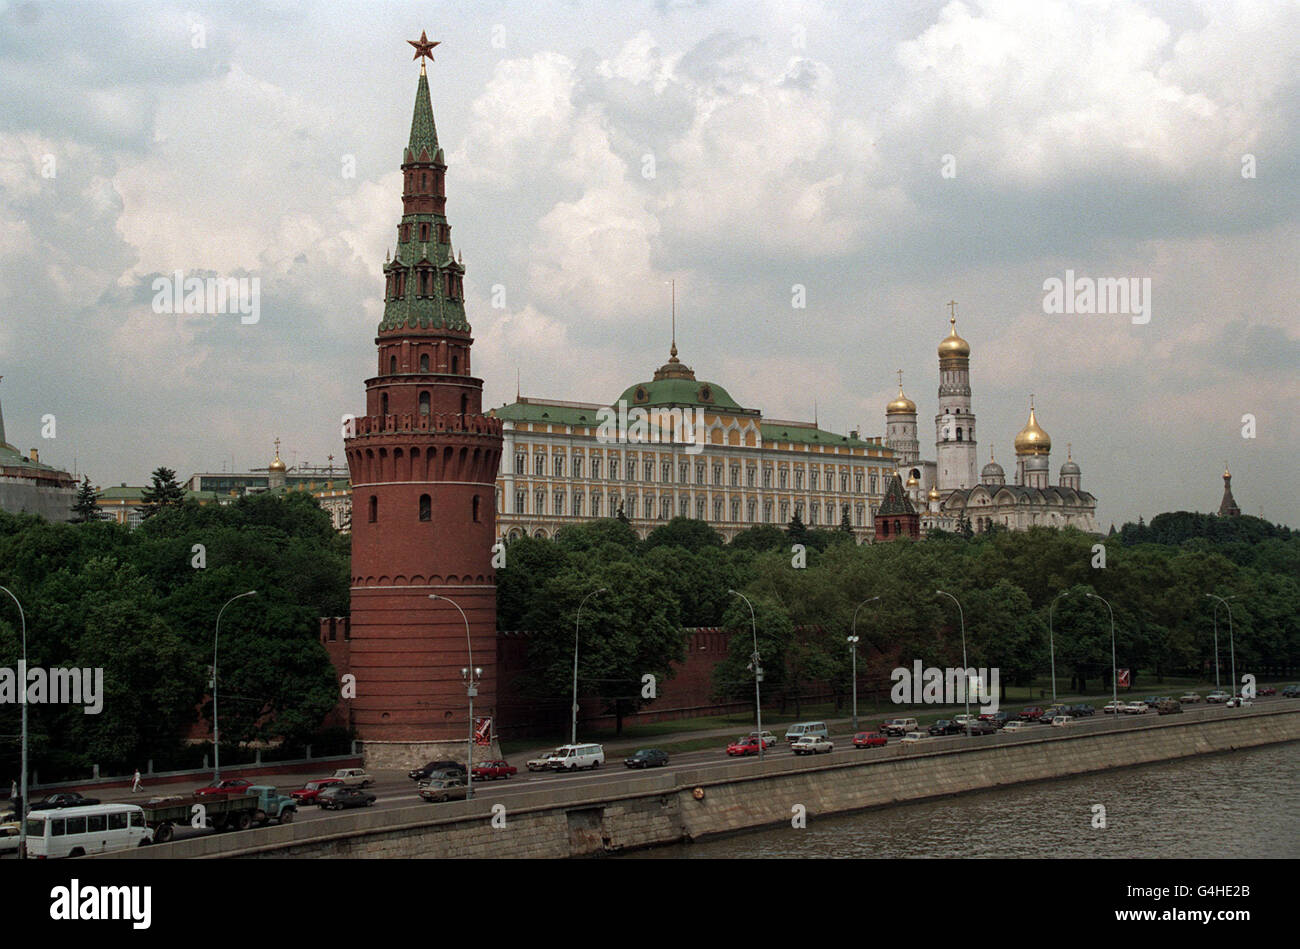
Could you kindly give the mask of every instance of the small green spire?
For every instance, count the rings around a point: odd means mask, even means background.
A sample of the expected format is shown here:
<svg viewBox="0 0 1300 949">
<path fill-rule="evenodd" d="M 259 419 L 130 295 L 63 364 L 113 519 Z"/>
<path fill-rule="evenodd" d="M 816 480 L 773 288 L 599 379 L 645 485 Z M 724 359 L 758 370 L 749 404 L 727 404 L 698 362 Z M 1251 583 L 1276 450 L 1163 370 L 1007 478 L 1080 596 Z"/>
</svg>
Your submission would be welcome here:
<svg viewBox="0 0 1300 949">
<path fill-rule="evenodd" d="M 422 149 L 427 148 L 430 161 L 436 157 L 438 149 L 437 135 L 432 110 L 427 76 L 422 69 L 418 85 L 407 157 L 407 161 L 416 160 Z"/>
</svg>

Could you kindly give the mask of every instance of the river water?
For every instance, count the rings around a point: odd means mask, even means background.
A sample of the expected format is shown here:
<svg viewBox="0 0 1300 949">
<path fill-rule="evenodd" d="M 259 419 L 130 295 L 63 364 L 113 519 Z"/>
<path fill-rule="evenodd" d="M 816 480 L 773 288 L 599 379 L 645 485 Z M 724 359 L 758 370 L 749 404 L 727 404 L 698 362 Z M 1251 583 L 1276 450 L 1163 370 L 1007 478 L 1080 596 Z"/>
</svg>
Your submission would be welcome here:
<svg viewBox="0 0 1300 949">
<path fill-rule="evenodd" d="M 1295 742 L 1009 787 L 831 817 L 808 815 L 807 826 L 759 830 L 719 839 L 634 852 L 620 859 L 849 857 L 1146 858 L 1300 858 L 1300 744 Z M 1094 827 L 1094 805 L 1104 805 L 1105 828 Z"/>
</svg>

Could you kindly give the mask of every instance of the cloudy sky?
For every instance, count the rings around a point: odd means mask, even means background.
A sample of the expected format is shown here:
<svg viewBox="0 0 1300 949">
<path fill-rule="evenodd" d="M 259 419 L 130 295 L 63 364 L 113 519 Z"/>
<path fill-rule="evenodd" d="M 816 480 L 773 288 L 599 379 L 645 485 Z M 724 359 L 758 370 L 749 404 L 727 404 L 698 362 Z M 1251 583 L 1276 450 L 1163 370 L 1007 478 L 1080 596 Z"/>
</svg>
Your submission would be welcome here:
<svg viewBox="0 0 1300 949">
<path fill-rule="evenodd" d="M 143 483 L 159 463 L 181 473 L 266 465 L 277 435 L 288 463 L 342 464 L 339 416 L 361 409 L 381 307 L 381 267 L 400 215 L 400 171 L 418 75 L 407 41 L 425 30 L 440 43 L 429 71 L 438 131 L 448 159 L 448 215 L 464 264 L 475 361 L 490 406 L 513 400 L 517 370 L 525 396 L 609 401 L 667 358 L 670 278 L 677 281 L 679 349 L 686 364 L 772 418 L 819 419 L 824 427 L 879 435 L 899 367 L 932 458 L 939 343 L 952 299 L 969 343 L 981 464 L 991 448 L 1008 469 L 1031 392 L 1053 444 L 1053 479 L 1070 441 L 1103 526 L 1174 509 L 1217 510 L 1225 459 L 1244 511 L 1300 525 L 1295 469 L 1300 144 L 1300 6 L 1295 3 L 969 2 L 527 2 L 267 4 L 0 2 L 0 389 L 9 441 L 104 484 Z M 175 271 L 260 278 L 261 316 L 155 314 L 152 280 Z M 1151 315 L 1045 313 L 1044 281 L 1076 277 L 1151 280 Z M 42 439 L 40 418 L 55 415 L 56 438 Z M 1256 438 L 1242 438 L 1244 415 L 1254 416 Z"/>
</svg>

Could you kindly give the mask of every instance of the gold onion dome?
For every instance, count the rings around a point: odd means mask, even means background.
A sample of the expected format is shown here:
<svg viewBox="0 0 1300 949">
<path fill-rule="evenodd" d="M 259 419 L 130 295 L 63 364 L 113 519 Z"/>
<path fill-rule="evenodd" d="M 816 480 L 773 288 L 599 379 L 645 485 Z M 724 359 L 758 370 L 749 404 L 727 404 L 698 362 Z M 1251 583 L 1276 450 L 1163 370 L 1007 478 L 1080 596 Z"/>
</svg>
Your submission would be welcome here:
<svg viewBox="0 0 1300 949">
<path fill-rule="evenodd" d="M 907 486 L 912 487 L 918 484 L 917 478 L 913 475 L 908 477 Z"/>
<path fill-rule="evenodd" d="M 951 329 L 950 333 L 938 346 L 938 357 L 970 357 L 970 347 L 966 340 L 958 335 L 955 328 L 955 317 L 950 318 Z"/>
<path fill-rule="evenodd" d="M 928 493 L 928 498 L 932 501 L 939 500 L 941 496 L 939 491 L 936 487 L 932 487 Z"/>
<path fill-rule="evenodd" d="M 1034 408 L 1031 402 L 1030 414 L 1027 424 L 1016 437 L 1014 442 L 1015 450 L 1018 455 L 1046 455 L 1050 453 L 1051 445 L 1050 436 L 1038 425 Z"/>
<path fill-rule="evenodd" d="M 915 414 L 917 409 L 915 403 L 904 395 L 901 385 L 900 385 L 898 396 L 888 404 L 886 409 L 887 415 L 900 414 Z"/>
<path fill-rule="evenodd" d="M 287 470 L 285 463 L 280 459 L 277 446 L 276 454 L 274 459 L 268 467 L 268 471 L 282 472 Z"/>
</svg>

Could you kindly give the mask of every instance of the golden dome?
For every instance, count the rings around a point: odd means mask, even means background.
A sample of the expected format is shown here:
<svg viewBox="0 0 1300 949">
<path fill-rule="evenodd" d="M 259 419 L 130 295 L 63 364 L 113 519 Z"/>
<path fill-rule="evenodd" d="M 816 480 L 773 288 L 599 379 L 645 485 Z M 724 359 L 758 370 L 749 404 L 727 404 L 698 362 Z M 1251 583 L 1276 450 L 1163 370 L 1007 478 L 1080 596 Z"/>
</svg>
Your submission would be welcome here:
<svg viewBox="0 0 1300 949">
<path fill-rule="evenodd" d="M 900 414 L 915 414 L 917 410 L 914 402 L 905 396 L 900 384 L 898 396 L 888 404 L 886 409 L 887 415 Z"/>
<path fill-rule="evenodd" d="M 917 486 L 918 482 L 917 478 L 913 475 L 908 477 L 907 486 L 910 487 Z"/>
<path fill-rule="evenodd" d="M 928 493 L 928 498 L 932 501 L 939 500 L 941 496 L 939 491 L 936 487 L 932 487 Z"/>
<path fill-rule="evenodd" d="M 938 357 L 970 357 L 970 345 L 958 335 L 955 329 L 955 317 L 950 318 L 951 329 L 950 333 L 938 346 Z"/>
<path fill-rule="evenodd" d="M 1014 446 L 1017 455 L 1046 455 L 1050 453 L 1051 445 L 1051 438 L 1039 425 L 1036 419 L 1034 408 L 1031 402 L 1029 419 L 1026 425 L 1015 438 Z"/>
<path fill-rule="evenodd" d="M 268 467 L 268 471 L 279 472 L 283 472 L 287 470 L 285 463 L 280 459 L 278 450 L 280 442 L 276 438 L 275 445 L 276 450 L 274 459 Z"/>
</svg>

